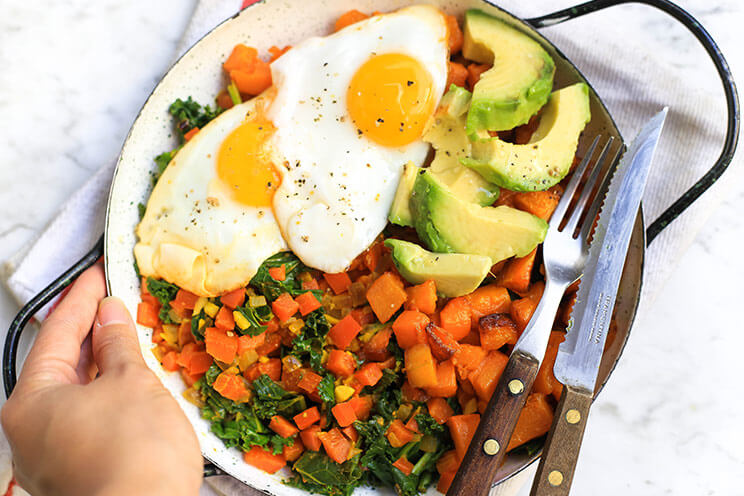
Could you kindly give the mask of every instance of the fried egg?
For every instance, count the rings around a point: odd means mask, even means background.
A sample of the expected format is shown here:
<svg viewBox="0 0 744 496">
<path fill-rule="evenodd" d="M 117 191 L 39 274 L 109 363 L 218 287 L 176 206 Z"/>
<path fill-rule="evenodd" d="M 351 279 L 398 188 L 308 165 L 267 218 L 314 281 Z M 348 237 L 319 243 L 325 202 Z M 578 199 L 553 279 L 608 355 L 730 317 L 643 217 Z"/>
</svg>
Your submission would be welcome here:
<svg viewBox="0 0 744 496">
<path fill-rule="evenodd" d="M 160 277 L 198 295 L 215 296 L 247 284 L 265 259 L 287 247 L 274 217 L 271 205 L 273 193 L 280 181 L 275 169 L 263 151 L 264 144 L 273 131 L 273 125 L 261 117 L 265 98 L 257 98 L 226 111 L 203 128 L 178 152 L 158 181 L 148 202 L 145 214 L 137 229 L 138 242 L 133 250 L 142 275 Z"/>
<path fill-rule="evenodd" d="M 446 25 L 443 15 L 434 7 L 421 5 L 405 8 L 390 14 L 375 16 L 347 27 L 330 36 L 309 39 L 295 46 L 272 64 L 272 76 L 277 93 L 266 115 L 277 129 L 271 139 L 271 154 L 283 179 L 273 199 L 274 213 L 289 247 L 306 265 L 331 273 L 343 271 L 382 232 L 405 163 L 423 164 L 430 147 L 421 138 L 445 89 L 448 54 Z"/>
<path fill-rule="evenodd" d="M 177 153 L 155 186 L 137 230 L 136 259 L 142 275 L 160 277 L 198 295 L 215 296 L 248 284 L 265 258 L 290 248 L 307 266 L 331 273 L 341 272 L 372 243 L 386 225 L 388 213 L 405 163 L 423 164 L 430 147 L 422 139 L 446 86 L 448 53 L 446 23 L 440 11 L 431 6 L 416 6 L 366 19 L 324 38 L 312 38 L 295 46 L 271 64 L 273 86 L 257 98 L 231 108 L 204 127 Z"/>
</svg>

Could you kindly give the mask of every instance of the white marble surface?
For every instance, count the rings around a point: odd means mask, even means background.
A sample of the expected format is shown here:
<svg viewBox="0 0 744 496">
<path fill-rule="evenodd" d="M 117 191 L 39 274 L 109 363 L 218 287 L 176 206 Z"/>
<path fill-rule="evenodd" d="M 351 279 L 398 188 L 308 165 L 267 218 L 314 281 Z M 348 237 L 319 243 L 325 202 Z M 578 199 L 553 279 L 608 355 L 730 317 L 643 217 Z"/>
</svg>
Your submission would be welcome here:
<svg viewBox="0 0 744 496">
<path fill-rule="evenodd" d="M 573 494 L 694 495 L 744 495 L 744 412 L 740 378 L 744 335 L 735 311 L 740 303 L 740 282 L 744 273 L 740 244 L 744 239 L 744 184 L 731 176 L 716 193 L 724 200 L 683 258 L 669 261 L 678 267 L 650 310 L 638 320 L 622 360 L 594 408 L 585 438 Z M 115 157 L 132 120 L 152 87 L 170 64 L 175 45 L 193 8 L 194 0 L 161 0 L 157 2 L 115 0 L 48 2 L 1 0 L 0 9 L 0 179 L 0 261 L 9 258 L 33 238 L 54 215 L 62 202 L 101 164 Z M 701 51 L 687 33 L 647 7 L 624 7 L 612 12 L 620 24 L 628 26 L 627 36 L 641 42 L 686 74 L 691 84 L 717 94 L 719 85 L 712 74 L 700 69 Z M 730 60 L 735 74 L 744 74 L 742 24 L 744 13 L 740 0 L 680 0 L 713 34 Z M 0 323 L 4 328 L 18 308 L 9 295 L 0 289 Z"/>
</svg>

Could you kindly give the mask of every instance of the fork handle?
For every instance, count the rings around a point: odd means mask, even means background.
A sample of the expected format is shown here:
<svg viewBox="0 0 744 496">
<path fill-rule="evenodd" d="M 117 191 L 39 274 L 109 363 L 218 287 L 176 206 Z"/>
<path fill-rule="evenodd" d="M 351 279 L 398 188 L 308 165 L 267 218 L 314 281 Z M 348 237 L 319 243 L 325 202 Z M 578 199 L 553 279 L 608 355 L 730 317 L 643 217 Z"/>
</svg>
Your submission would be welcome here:
<svg viewBox="0 0 744 496">
<path fill-rule="evenodd" d="M 561 398 L 556 408 L 552 426 L 544 446 L 542 455 L 531 490 L 530 496 L 565 496 L 569 494 L 589 411 L 593 396 L 591 392 L 583 388 L 564 386 Z"/>
<path fill-rule="evenodd" d="M 540 362 L 533 357 L 515 350 L 505 368 L 487 407 L 486 412 L 498 412 L 492 415 L 484 415 L 474 435 L 457 473 L 447 493 L 448 496 L 464 495 L 473 496 L 488 495 L 496 475 L 503 461 L 518 418 L 540 367 Z"/>
</svg>

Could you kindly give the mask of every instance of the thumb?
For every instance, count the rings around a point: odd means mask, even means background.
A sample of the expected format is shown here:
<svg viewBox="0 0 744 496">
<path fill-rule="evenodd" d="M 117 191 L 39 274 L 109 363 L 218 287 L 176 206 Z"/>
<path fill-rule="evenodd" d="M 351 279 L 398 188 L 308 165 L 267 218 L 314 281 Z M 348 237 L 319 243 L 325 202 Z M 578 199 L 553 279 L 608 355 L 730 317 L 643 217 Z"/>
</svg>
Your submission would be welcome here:
<svg viewBox="0 0 744 496">
<path fill-rule="evenodd" d="M 101 300 L 92 334 L 92 348 L 94 359 L 101 374 L 129 365 L 138 365 L 145 366 L 132 318 L 124 304 L 119 298 L 110 296 Z"/>
</svg>

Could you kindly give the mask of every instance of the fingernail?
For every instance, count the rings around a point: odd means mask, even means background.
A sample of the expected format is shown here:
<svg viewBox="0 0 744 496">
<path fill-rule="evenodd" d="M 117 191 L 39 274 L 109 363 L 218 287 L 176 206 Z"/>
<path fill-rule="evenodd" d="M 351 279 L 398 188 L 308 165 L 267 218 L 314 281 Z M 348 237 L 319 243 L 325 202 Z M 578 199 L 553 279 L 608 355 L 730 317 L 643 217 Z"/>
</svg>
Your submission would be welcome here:
<svg viewBox="0 0 744 496">
<path fill-rule="evenodd" d="M 101 326 L 105 326 L 113 324 L 128 324 L 130 320 L 130 315 L 123 302 L 118 298 L 113 296 L 109 296 L 100 301 L 97 317 L 97 323 Z"/>
</svg>

